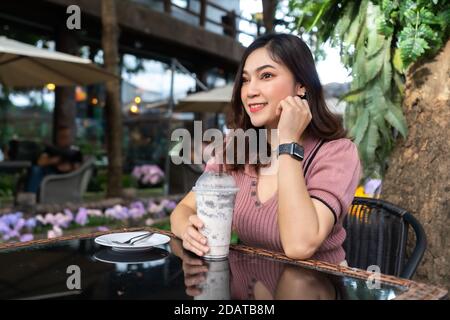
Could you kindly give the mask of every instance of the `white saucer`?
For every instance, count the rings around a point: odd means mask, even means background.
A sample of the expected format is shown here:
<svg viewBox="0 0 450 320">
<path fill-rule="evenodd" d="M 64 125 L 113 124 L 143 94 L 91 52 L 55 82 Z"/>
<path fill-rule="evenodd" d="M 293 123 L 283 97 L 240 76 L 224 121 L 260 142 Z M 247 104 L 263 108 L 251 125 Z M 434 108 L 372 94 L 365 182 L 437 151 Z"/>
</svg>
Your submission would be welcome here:
<svg viewBox="0 0 450 320">
<path fill-rule="evenodd" d="M 168 243 L 170 241 L 170 237 L 155 232 L 152 236 L 141 241 L 139 241 L 132 245 L 128 244 L 122 244 L 112 243 L 115 241 L 123 242 L 133 237 L 147 233 L 149 231 L 139 231 L 137 232 L 129 232 L 106 234 L 95 238 L 95 242 L 100 245 L 110 247 L 114 250 L 119 251 L 140 251 L 147 250 L 153 247 L 164 244 Z"/>
</svg>

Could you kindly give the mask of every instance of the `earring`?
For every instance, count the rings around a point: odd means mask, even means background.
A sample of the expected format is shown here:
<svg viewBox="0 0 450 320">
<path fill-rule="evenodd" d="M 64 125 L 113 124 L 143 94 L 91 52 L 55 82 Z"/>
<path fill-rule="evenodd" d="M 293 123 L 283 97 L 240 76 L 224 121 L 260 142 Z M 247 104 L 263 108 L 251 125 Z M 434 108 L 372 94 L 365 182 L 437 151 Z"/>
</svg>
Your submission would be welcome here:
<svg viewBox="0 0 450 320">
<path fill-rule="evenodd" d="M 296 95 L 302 99 L 307 100 L 306 92 L 302 95 Z"/>
</svg>

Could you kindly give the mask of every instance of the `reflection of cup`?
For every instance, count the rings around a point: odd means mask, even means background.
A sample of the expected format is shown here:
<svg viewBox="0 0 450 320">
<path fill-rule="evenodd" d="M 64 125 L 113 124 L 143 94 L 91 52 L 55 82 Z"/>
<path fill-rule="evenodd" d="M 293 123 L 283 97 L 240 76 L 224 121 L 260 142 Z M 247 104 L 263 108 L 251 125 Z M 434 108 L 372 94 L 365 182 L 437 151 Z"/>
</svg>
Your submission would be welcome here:
<svg viewBox="0 0 450 320">
<path fill-rule="evenodd" d="M 206 275 L 206 279 L 199 287 L 202 291 L 200 295 L 197 296 L 193 299 L 198 300 L 229 300 L 230 298 L 229 268 L 229 262 L 227 258 L 223 260 L 215 261 L 208 261 L 208 271 Z"/>
<path fill-rule="evenodd" d="M 204 257 L 206 259 L 222 259 L 228 256 L 231 234 L 232 217 L 237 189 L 233 177 L 225 173 L 218 173 L 205 171 L 198 179 L 193 189 L 196 194 L 197 215 L 204 224 L 204 226 L 200 231 L 207 239 L 207 244 L 210 250 Z"/>
</svg>

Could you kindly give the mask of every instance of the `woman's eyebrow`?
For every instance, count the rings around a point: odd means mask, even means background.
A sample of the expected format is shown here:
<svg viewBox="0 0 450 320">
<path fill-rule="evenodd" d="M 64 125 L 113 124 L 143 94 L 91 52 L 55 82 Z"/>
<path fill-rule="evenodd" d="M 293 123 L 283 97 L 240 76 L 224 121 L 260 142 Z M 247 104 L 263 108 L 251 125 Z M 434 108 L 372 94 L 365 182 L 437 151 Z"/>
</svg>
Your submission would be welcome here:
<svg viewBox="0 0 450 320">
<path fill-rule="evenodd" d="M 275 67 L 269 64 L 265 64 L 267 65 L 263 65 L 255 69 L 256 72 L 258 72 L 266 68 L 271 68 L 276 69 Z M 248 74 L 249 72 L 245 70 L 244 69 L 243 74 Z"/>
</svg>

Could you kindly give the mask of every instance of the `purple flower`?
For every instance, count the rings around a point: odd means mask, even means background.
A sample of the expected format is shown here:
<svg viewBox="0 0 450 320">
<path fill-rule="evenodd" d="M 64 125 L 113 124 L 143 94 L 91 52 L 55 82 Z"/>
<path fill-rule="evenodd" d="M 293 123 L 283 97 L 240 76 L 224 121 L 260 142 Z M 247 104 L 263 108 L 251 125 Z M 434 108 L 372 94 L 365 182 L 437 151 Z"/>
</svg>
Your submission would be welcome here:
<svg viewBox="0 0 450 320">
<path fill-rule="evenodd" d="M 142 183 L 145 184 L 156 184 L 160 182 L 163 178 L 164 176 L 164 172 L 156 165 L 143 165 L 141 166 L 137 166 L 133 169 L 132 174 L 132 175 Z"/>
<path fill-rule="evenodd" d="M 33 230 L 36 226 L 37 222 L 36 218 L 30 218 L 26 220 L 25 225 L 28 230 Z"/>
<path fill-rule="evenodd" d="M 364 186 L 364 192 L 369 195 L 372 196 L 376 195 L 381 193 L 381 186 L 382 182 L 381 179 L 369 179 Z"/>
<path fill-rule="evenodd" d="M 44 218 L 45 225 L 46 224 L 50 224 L 54 225 L 55 223 L 55 215 L 54 215 L 51 213 L 47 213 Z"/>
<path fill-rule="evenodd" d="M 15 212 L 17 213 L 13 213 L 7 214 L 2 216 L 2 220 L 9 226 L 15 226 L 20 219 L 22 218 L 23 214 L 22 212 Z"/>
<path fill-rule="evenodd" d="M 137 201 L 132 203 L 131 202 L 130 208 L 128 212 L 130 217 L 134 219 L 138 219 L 143 217 L 146 213 L 145 207 L 141 201 Z"/>
<path fill-rule="evenodd" d="M 134 168 L 132 172 L 132 174 L 136 179 L 140 179 L 141 175 L 141 167 L 138 166 L 134 167 Z"/>
<path fill-rule="evenodd" d="M 57 226 L 54 226 L 53 229 L 48 231 L 47 234 L 47 238 L 55 238 L 61 236 L 63 234 L 62 229 Z"/>
<path fill-rule="evenodd" d="M 46 224 L 45 219 L 41 214 L 39 214 L 36 216 L 36 220 L 40 222 L 40 223 L 44 225 Z"/>
<path fill-rule="evenodd" d="M 98 229 L 97 230 L 101 232 L 109 231 L 109 228 L 105 226 L 100 226 L 96 228 Z"/>
<path fill-rule="evenodd" d="M 74 216 L 71 210 L 67 209 L 64 209 L 64 213 L 67 218 L 68 221 L 70 222 L 74 220 Z"/>
<path fill-rule="evenodd" d="M 108 217 L 119 220 L 124 220 L 128 218 L 129 216 L 128 212 L 128 208 L 120 205 L 116 205 L 112 208 L 110 208 L 105 211 L 105 216 Z"/>
<path fill-rule="evenodd" d="M 83 226 L 87 223 L 88 217 L 87 210 L 84 208 L 80 208 L 78 211 L 77 216 L 76 214 L 75 222 L 80 225 Z"/>
<path fill-rule="evenodd" d="M 9 232 L 10 231 L 10 227 L 3 221 L 4 220 L 0 218 L 0 232 L 1 234 L 5 234 Z"/>
<path fill-rule="evenodd" d="M 66 216 L 60 212 L 56 213 L 58 214 L 53 215 L 51 222 L 52 225 L 60 227 L 67 228 L 68 224 L 66 220 Z"/>
<path fill-rule="evenodd" d="M 177 203 L 176 202 L 172 200 L 164 199 L 161 203 L 165 208 L 166 209 L 170 211 L 174 210 L 177 205 Z"/>
<path fill-rule="evenodd" d="M 158 206 L 155 202 L 151 201 L 149 204 L 148 211 L 153 214 L 157 214 L 161 212 L 163 210 L 163 206 L 159 205 Z"/>
<path fill-rule="evenodd" d="M 23 242 L 30 241 L 34 239 L 34 236 L 32 234 L 28 233 L 26 234 L 24 234 L 20 236 L 20 241 Z"/>
<path fill-rule="evenodd" d="M 95 209 L 88 209 L 87 212 L 88 216 L 96 216 L 101 217 L 103 214 L 101 210 Z"/>
</svg>

